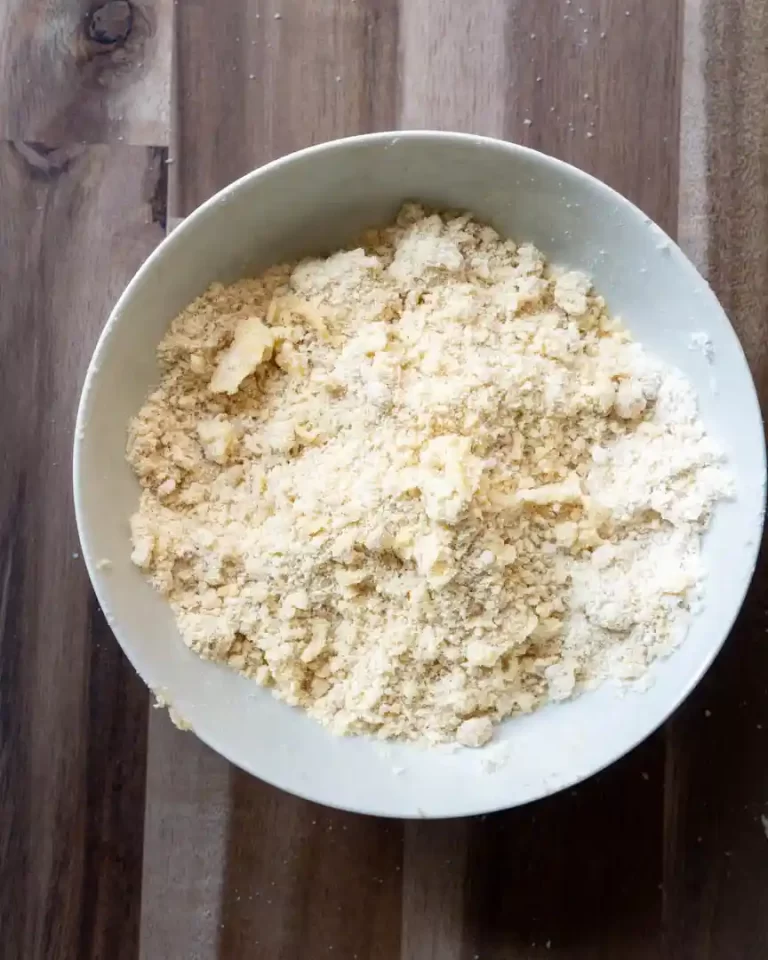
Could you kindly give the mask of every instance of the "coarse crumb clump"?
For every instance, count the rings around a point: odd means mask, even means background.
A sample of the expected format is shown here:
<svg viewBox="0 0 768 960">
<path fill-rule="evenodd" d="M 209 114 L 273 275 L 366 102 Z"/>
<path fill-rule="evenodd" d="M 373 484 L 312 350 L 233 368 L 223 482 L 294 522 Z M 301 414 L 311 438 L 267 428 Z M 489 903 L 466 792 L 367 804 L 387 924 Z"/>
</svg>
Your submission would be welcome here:
<svg viewBox="0 0 768 960">
<path fill-rule="evenodd" d="M 700 579 L 699 540 L 715 502 L 730 491 L 717 449 L 702 430 L 691 385 L 635 344 L 581 273 L 554 270 L 531 244 L 517 245 L 466 215 L 429 215 L 418 205 L 406 205 L 392 226 L 366 234 L 360 247 L 269 269 L 262 277 L 211 288 L 176 317 L 158 349 L 163 378 L 129 428 L 128 458 L 144 489 L 132 522 L 133 559 L 171 603 L 184 641 L 202 657 L 226 662 L 338 732 L 481 746 L 501 719 L 568 696 L 608 675 L 633 679 L 680 640 Z"/>
</svg>

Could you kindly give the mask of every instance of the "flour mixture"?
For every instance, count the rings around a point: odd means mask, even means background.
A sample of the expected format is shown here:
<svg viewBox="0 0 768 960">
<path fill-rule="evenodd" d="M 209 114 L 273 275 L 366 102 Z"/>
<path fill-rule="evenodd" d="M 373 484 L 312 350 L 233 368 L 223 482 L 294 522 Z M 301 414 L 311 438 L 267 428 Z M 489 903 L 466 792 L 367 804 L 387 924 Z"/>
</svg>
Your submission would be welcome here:
<svg viewBox="0 0 768 960">
<path fill-rule="evenodd" d="M 433 215 L 408 204 L 391 227 L 366 235 L 358 248 L 271 269 L 259 278 L 211 288 L 177 317 L 158 349 L 163 378 L 130 427 L 128 457 L 144 489 L 132 523 L 133 558 L 170 602 L 186 644 L 203 657 L 225 662 L 341 733 L 483 745 L 501 719 L 564 698 L 608 677 L 631 681 L 682 640 L 701 583 L 700 540 L 716 501 L 731 492 L 718 450 L 703 430 L 691 385 L 633 341 L 581 273 L 555 270 L 531 244 L 516 245 L 465 215 Z"/>
</svg>

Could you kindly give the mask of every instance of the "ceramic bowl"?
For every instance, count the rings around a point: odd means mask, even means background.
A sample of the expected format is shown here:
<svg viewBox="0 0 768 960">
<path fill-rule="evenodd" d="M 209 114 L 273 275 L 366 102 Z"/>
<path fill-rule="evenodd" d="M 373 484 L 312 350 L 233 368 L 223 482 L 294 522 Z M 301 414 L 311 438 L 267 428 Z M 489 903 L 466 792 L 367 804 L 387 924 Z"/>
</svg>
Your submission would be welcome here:
<svg viewBox="0 0 768 960">
<path fill-rule="evenodd" d="M 522 804 L 577 783 L 619 758 L 658 727 L 694 687 L 726 639 L 750 582 L 760 537 L 765 477 L 763 429 L 754 387 L 738 339 L 709 287 L 680 250 L 647 216 L 607 186 L 573 167 L 521 146 L 469 135 L 418 131 L 368 135 L 322 144 L 274 161 L 233 183 L 190 215 L 153 253 L 122 294 L 98 342 L 82 392 L 74 451 L 74 496 L 83 552 L 97 596 L 120 644 L 145 682 L 166 700 L 204 742 L 250 773 L 296 794 L 337 808 L 396 817 L 446 817 L 477 814 Z M 366 738 L 337 738 L 303 714 L 227 668 L 202 661 L 182 644 L 168 605 L 130 562 L 129 517 L 137 507 L 139 487 L 125 459 L 126 426 L 159 376 L 154 351 L 172 317 L 214 280 L 229 282 L 279 261 L 329 252 L 354 240 L 364 228 L 389 222 L 407 198 L 436 207 L 467 210 L 513 239 L 533 241 L 551 262 L 587 271 L 612 308 L 647 348 L 682 370 L 697 386 L 703 420 L 726 451 L 739 490 L 735 499 L 720 506 L 703 550 L 709 572 L 703 612 L 694 621 L 685 644 L 651 671 L 649 688 L 636 694 L 605 685 L 576 699 L 503 724 L 490 747 L 475 751 L 386 744 Z M 710 339 L 711 351 L 691 349 L 699 333 Z"/>
</svg>

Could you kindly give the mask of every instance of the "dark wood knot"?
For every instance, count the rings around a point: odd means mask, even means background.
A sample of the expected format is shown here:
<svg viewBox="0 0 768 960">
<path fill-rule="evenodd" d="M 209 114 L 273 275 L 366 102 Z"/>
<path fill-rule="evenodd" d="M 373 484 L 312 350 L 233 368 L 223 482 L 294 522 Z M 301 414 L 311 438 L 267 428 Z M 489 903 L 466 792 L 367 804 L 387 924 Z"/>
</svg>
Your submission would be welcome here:
<svg viewBox="0 0 768 960">
<path fill-rule="evenodd" d="M 133 27 L 134 15 L 132 4 L 126 0 L 109 0 L 93 10 L 87 17 L 87 32 L 90 39 L 97 43 L 108 46 L 123 44 L 129 36 Z"/>
</svg>

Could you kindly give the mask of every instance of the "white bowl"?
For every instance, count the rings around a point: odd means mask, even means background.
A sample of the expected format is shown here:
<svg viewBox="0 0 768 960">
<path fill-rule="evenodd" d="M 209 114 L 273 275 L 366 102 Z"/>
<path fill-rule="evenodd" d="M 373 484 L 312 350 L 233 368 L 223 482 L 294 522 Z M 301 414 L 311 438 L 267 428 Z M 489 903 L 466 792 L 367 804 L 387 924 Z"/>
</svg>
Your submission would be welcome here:
<svg viewBox="0 0 768 960">
<path fill-rule="evenodd" d="M 331 806 L 380 815 L 442 817 L 476 814 L 522 804 L 583 780 L 624 754 L 664 721 L 696 684 L 725 640 L 744 597 L 756 560 L 764 505 L 765 455 L 761 418 L 753 383 L 738 340 L 710 288 L 675 244 L 639 210 L 602 183 L 564 163 L 517 145 L 466 135 L 422 131 L 361 136 L 317 146 L 275 161 L 237 181 L 194 212 L 148 259 L 119 300 L 96 347 L 81 397 L 74 452 L 75 505 L 83 552 L 99 601 L 124 651 L 147 684 L 167 700 L 205 742 L 245 770 L 291 792 Z M 533 241 L 553 262 L 587 270 L 612 310 L 623 317 L 639 341 L 685 373 L 698 388 L 704 421 L 725 448 L 738 484 L 737 500 L 720 506 L 703 550 L 710 573 L 705 606 L 681 648 L 653 670 L 653 685 L 643 694 L 622 695 L 609 686 L 503 725 L 490 748 L 481 751 L 428 749 L 403 744 L 385 745 L 366 738 L 339 738 L 230 669 L 200 660 L 182 644 L 169 607 L 130 562 L 128 518 L 136 508 L 140 489 L 125 460 L 126 425 L 158 378 L 154 351 L 172 317 L 214 280 L 230 281 L 279 261 L 331 251 L 354 240 L 363 228 L 389 221 L 406 198 L 443 208 L 469 210 L 512 238 Z M 713 358 L 691 348 L 692 333 L 710 337 Z"/>
</svg>

